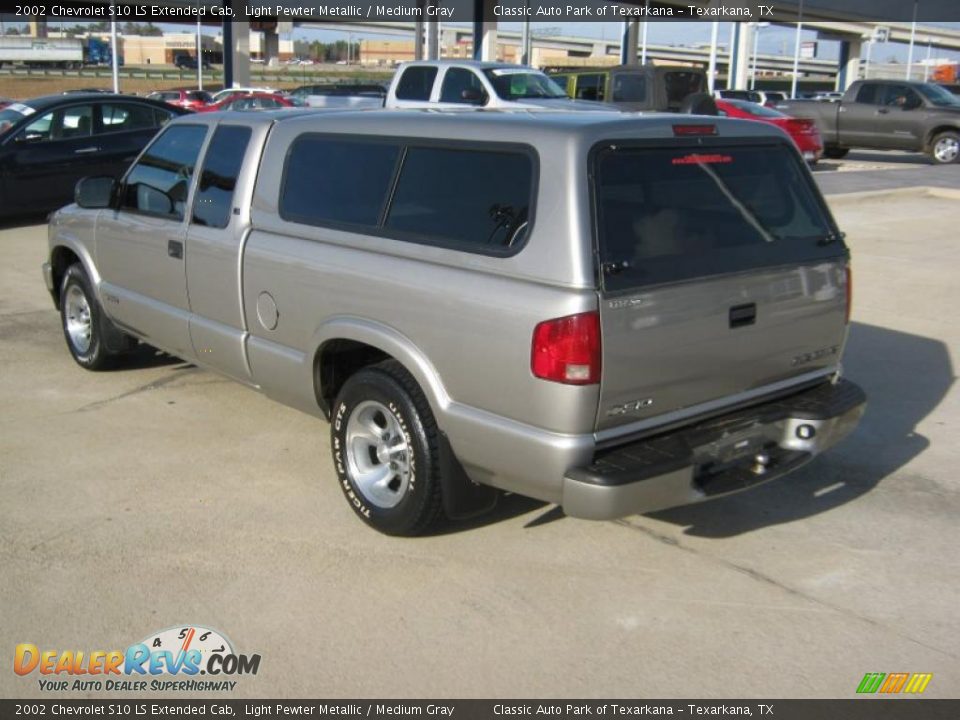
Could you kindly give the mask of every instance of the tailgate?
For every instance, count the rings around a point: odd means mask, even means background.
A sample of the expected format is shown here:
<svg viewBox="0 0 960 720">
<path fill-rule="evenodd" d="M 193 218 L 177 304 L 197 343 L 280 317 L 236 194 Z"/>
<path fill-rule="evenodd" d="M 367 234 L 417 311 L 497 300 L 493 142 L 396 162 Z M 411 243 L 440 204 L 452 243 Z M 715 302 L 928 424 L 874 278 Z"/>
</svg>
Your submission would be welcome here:
<svg viewBox="0 0 960 720">
<path fill-rule="evenodd" d="M 847 251 L 809 175 L 794 150 L 782 142 L 764 145 L 724 145 L 714 138 L 711 145 L 663 147 L 610 147 L 594 152 L 595 203 L 602 282 L 600 308 L 603 352 L 601 389 L 596 428 L 599 432 L 710 403 L 743 401 L 746 392 L 831 370 L 838 362 L 846 330 Z"/>
</svg>

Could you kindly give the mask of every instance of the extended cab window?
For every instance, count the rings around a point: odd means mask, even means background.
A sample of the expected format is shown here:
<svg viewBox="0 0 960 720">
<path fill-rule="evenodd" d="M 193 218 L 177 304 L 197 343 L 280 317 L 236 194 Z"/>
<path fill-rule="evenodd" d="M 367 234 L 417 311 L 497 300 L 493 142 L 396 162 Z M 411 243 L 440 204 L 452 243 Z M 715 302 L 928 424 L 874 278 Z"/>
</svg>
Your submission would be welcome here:
<svg viewBox="0 0 960 720">
<path fill-rule="evenodd" d="M 772 266 L 808 262 L 841 255 L 846 251 L 793 151 L 784 144 L 771 145 L 656 148 L 607 147 L 596 152 L 594 158 L 598 240 L 606 291 L 612 291 Z"/>
<path fill-rule="evenodd" d="M 438 68 L 427 66 L 411 66 L 406 69 L 401 77 L 396 90 L 396 97 L 401 100 L 415 100 L 424 101 L 429 100 Z"/>
<path fill-rule="evenodd" d="M 882 103 L 881 97 L 881 87 L 873 83 L 865 83 L 858 90 L 856 98 L 856 103 L 877 105 Z"/>
<path fill-rule="evenodd" d="M 225 228 L 229 223 L 233 202 L 234 191 L 241 167 L 252 132 L 248 127 L 232 126 L 220 126 L 215 132 L 206 153 L 194 203 L 192 223 L 218 228 Z"/>
<path fill-rule="evenodd" d="M 386 229 L 409 235 L 411 240 L 442 245 L 464 245 L 496 250 L 519 246 L 525 237 L 533 188 L 533 160 L 527 153 L 426 147 L 410 147 L 407 152 L 385 225 Z"/>
<path fill-rule="evenodd" d="M 121 189 L 120 209 L 182 220 L 192 177 L 207 130 L 205 126 L 191 125 L 176 125 L 164 131 L 129 172 Z"/>
<path fill-rule="evenodd" d="M 382 212 L 400 152 L 399 143 L 339 139 L 315 135 L 305 135 L 296 139 L 290 148 L 280 201 L 280 214 L 283 219 L 315 225 L 344 223 L 376 226 Z"/>
</svg>

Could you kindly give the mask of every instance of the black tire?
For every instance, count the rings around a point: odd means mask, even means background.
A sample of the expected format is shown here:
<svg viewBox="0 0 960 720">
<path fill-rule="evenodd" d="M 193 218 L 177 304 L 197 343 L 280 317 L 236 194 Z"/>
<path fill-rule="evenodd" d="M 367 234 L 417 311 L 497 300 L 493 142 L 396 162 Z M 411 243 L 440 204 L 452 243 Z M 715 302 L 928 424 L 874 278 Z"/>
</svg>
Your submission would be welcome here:
<svg viewBox="0 0 960 720">
<path fill-rule="evenodd" d="M 931 142 L 929 154 L 932 160 L 936 164 L 950 164 L 960 162 L 960 134 L 954 131 L 945 131 L 936 135 Z"/>
<path fill-rule="evenodd" d="M 825 146 L 823 153 L 824 157 L 831 159 L 842 159 L 849 153 L 849 149 L 835 146 Z"/>
<path fill-rule="evenodd" d="M 81 264 L 77 263 L 70 266 L 64 274 L 61 285 L 60 296 L 60 307 L 62 326 L 67 346 L 76 363 L 87 370 L 100 370 L 110 367 L 120 354 L 135 344 L 131 337 L 122 337 L 119 350 L 111 349 L 108 336 L 111 332 L 116 336 L 120 335 L 103 313 L 87 276 Z M 85 343 L 80 329 L 85 325 L 90 339 Z M 86 312 L 81 311 L 85 305 Z"/>
<path fill-rule="evenodd" d="M 331 419 L 331 455 L 341 489 L 356 514 L 366 523 L 386 535 L 413 536 L 424 533 L 443 518 L 441 497 L 439 432 L 427 399 L 416 381 L 397 361 L 389 360 L 359 371 L 347 380 L 334 403 Z M 388 453 L 388 449 L 398 445 L 406 446 L 395 455 Z M 382 479 L 373 488 L 369 479 L 378 473 Z M 376 447 L 368 439 L 380 434 L 381 439 Z M 373 433 L 363 432 L 372 424 L 376 426 Z"/>
</svg>

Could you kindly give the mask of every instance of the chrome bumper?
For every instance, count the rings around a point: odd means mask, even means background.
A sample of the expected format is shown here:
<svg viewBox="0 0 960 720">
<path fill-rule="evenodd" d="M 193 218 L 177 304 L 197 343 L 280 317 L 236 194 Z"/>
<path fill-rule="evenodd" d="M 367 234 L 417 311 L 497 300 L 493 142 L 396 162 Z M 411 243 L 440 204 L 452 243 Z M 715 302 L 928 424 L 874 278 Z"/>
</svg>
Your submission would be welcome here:
<svg viewBox="0 0 960 720">
<path fill-rule="evenodd" d="M 842 379 L 836 383 L 826 383 L 782 399 L 752 407 L 654 437 L 596 453 L 590 465 L 569 470 L 563 480 L 562 506 L 568 516 L 590 519 L 610 519 L 703 501 L 754 487 L 791 472 L 835 444 L 855 429 L 866 407 L 866 394 L 855 384 Z"/>
</svg>

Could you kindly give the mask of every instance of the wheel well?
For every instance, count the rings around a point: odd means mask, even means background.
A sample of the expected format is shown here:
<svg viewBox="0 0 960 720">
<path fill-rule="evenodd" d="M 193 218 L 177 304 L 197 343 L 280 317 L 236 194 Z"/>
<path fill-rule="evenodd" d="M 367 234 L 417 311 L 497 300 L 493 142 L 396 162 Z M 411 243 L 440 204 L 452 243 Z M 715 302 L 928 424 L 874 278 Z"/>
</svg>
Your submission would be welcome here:
<svg viewBox="0 0 960 720">
<path fill-rule="evenodd" d="M 314 366 L 314 378 L 317 401 L 325 415 L 329 417 L 331 408 L 338 393 L 350 376 L 363 368 L 394 358 L 382 350 L 360 342 L 343 339 L 334 339 L 323 344 L 316 355 Z"/>
<path fill-rule="evenodd" d="M 953 126 L 946 125 L 944 126 L 937 127 L 930 131 L 926 138 L 925 149 L 928 150 L 932 147 L 934 139 L 940 134 L 944 132 L 951 132 L 960 134 L 960 128 Z"/>
<path fill-rule="evenodd" d="M 63 277 L 67 269 L 72 265 L 81 261 L 71 249 L 62 246 L 58 246 L 51 252 L 51 265 L 53 282 L 54 288 L 52 292 L 54 303 L 59 311 L 60 298 L 59 289 L 61 285 Z"/>
</svg>

